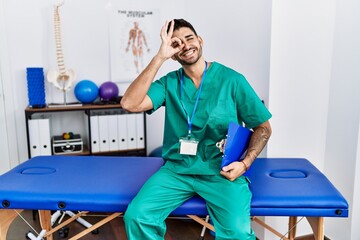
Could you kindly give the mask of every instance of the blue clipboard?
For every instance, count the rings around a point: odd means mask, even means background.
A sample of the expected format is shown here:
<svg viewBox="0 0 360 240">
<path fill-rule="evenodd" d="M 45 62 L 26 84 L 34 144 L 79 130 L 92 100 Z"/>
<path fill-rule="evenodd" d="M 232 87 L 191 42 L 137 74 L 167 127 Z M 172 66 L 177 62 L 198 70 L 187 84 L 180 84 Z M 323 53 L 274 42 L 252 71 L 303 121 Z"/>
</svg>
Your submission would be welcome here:
<svg viewBox="0 0 360 240">
<path fill-rule="evenodd" d="M 226 166 L 235 161 L 239 161 L 240 159 L 247 149 L 249 144 L 250 138 L 252 134 L 252 131 L 247 128 L 243 127 L 243 126 L 233 122 L 230 122 L 227 135 L 226 143 L 222 160 L 221 169 L 225 166 Z"/>
</svg>

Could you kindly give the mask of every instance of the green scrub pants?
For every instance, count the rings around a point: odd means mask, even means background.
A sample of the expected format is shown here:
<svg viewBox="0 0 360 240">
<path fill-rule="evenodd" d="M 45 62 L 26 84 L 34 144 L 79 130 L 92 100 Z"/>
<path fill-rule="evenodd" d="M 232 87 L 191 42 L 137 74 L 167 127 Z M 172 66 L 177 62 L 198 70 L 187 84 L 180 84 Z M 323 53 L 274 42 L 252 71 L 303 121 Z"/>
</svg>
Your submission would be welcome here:
<svg viewBox="0 0 360 240">
<path fill-rule="evenodd" d="M 218 240 L 255 240 L 255 235 L 251 227 L 250 210 L 251 193 L 248 186 L 247 178 L 243 176 L 232 182 L 220 175 L 183 175 L 175 173 L 163 166 L 159 171 L 152 176 L 144 185 L 140 191 L 130 204 L 124 216 L 125 227 L 127 234 L 129 240 L 149 240 L 164 239 L 166 229 L 165 220 L 171 212 L 188 199 L 197 194 L 206 200 L 208 211 L 214 225 L 216 238 Z"/>
</svg>

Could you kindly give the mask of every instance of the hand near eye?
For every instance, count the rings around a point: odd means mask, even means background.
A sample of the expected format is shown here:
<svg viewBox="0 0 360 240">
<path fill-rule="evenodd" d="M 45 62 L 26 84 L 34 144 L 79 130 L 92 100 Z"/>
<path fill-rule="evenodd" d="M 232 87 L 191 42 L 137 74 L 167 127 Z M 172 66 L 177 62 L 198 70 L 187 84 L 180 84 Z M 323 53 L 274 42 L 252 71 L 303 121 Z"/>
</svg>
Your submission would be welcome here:
<svg viewBox="0 0 360 240">
<path fill-rule="evenodd" d="M 167 59 L 171 58 L 174 54 L 178 53 L 183 47 L 184 45 L 179 38 L 175 37 L 172 37 L 173 33 L 174 25 L 174 21 L 168 22 L 167 20 L 165 24 L 162 28 L 160 35 L 162 41 L 158 54 L 161 58 Z M 170 23 L 170 28 L 168 33 L 167 30 Z"/>
</svg>

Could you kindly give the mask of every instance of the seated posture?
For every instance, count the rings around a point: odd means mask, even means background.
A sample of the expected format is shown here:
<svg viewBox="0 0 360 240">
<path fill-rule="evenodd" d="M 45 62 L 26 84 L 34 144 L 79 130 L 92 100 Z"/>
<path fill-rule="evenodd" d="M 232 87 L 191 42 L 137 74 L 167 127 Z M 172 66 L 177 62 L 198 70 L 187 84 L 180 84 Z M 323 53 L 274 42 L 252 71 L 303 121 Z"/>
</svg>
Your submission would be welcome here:
<svg viewBox="0 0 360 240">
<path fill-rule="evenodd" d="M 249 189 L 247 178 L 243 175 L 251 165 L 266 144 L 271 134 L 271 128 L 269 122 L 271 115 L 243 75 L 217 62 L 207 62 L 202 55 L 203 39 L 198 35 L 190 23 L 182 19 L 176 19 L 165 23 L 160 34 L 162 42 L 159 50 L 149 64 L 131 84 L 121 100 L 121 106 L 126 110 L 132 112 L 152 112 L 165 105 L 165 127 L 162 153 L 165 163 L 144 185 L 140 191 L 130 204 L 125 214 L 124 218 L 128 239 L 163 239 L 166 231 L 165 220 L 170 213 L 188 199 L 197 194 L 205 199 L 209 213 L 215 228 L 216 239 L 255 239 L 255 235 L 251 227 L 250 214 L 251 193 Z M 217 147 L 218 143 L 226 137 L 227 130 L 230 122 L 245 123 L 246 127 L 253 130 L 247 151 L 243 160 L 236 161 L 221 168 L 222 154 Z M 171 72 L 157 80 L 153 81 L 161 65 L 170 58 L 180 63 L 182 67 L 178 70 Z"/>
</svg>

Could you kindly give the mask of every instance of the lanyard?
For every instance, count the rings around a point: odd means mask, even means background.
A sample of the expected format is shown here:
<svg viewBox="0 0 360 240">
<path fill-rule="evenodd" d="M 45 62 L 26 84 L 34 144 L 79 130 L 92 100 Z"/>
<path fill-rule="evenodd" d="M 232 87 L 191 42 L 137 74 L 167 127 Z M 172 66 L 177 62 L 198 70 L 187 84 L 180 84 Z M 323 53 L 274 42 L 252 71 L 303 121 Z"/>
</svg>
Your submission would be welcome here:
<svg viewBox="0 0 360 240">
<path fill-rule="evenodd" d="M 182 72 L 181 76 L 180 87 L 181 89 L 180 94 L 180 98 L 182 106 L 185 112 L 187 117 L 188 129 L 188 138 L 190 138 L 192 129 L 192 124 L 195 114 L 199 99 L 201 93 L 204 80 L 206 75 L 207 67 L 207 63 L 205 60 L 205 68 L 203 73 L 202 78 L 199 89 L 195 104 L 192 114 L 191 118 L 186 110 L 185 106 L 182 100 L 183 91 L 184 77 L 184 72 Z"/>
</svg>

